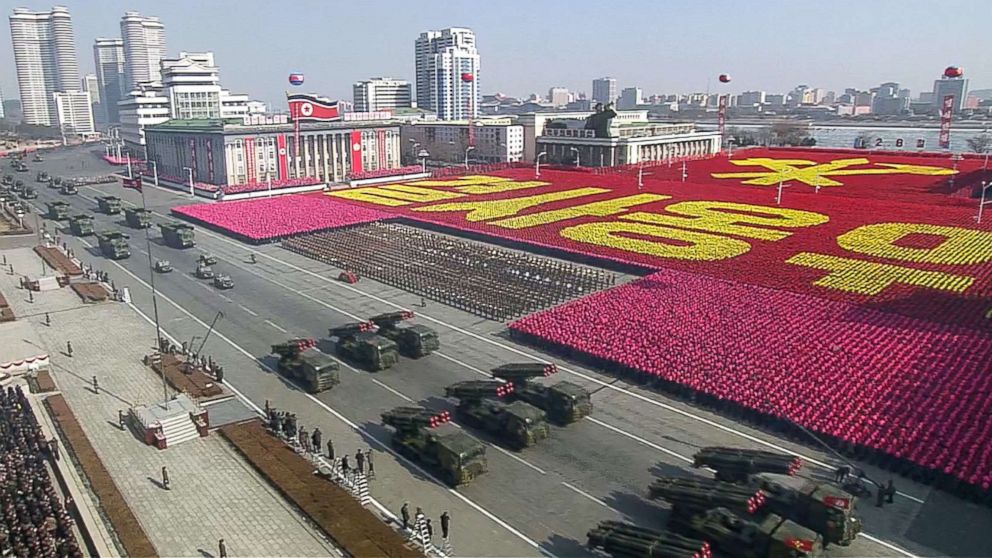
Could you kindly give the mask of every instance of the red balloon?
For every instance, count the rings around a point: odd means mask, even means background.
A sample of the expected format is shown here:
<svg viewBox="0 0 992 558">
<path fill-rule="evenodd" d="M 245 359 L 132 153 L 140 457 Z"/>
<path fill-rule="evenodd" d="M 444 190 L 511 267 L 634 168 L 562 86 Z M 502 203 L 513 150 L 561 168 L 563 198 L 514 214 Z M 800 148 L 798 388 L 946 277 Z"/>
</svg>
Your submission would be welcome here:
<svg viewBox="0 0 992 558">
<path fill-rule="evenodd" d="M 722 83 L 729 83 L 731 80 L 731 76 L 728 74 L 720 74 L 718 80 Z"/>
<path fill-rule="evenodd" d="M 950 78 L 963 76 L 963 69 L 959 67 L 955 66 L 948 66 L 944 71 L 944 76 Z"/>
<path fill-rule="evenodd" d="M 461 77 L 462 81 L 466 82 L 470 82 L 474 81 L 474 75 L 471 73 L 466 72 L 461 74 Z"/>
</svg>

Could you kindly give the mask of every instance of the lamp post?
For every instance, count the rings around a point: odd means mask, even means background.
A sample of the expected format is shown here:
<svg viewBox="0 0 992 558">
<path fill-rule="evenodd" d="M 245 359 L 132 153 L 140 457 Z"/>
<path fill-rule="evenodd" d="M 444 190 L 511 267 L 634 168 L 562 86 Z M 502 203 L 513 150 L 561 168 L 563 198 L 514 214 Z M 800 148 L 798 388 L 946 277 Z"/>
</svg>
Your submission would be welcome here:
<svg viewBox="0 0 992 558">
<path fill-rule="evenodd" d="M 417 152 L 417 148 L 421 146 L 421 144 L 417 142 L 412 138 L 410 138 L 409 141 L 412 145 L 411 146 L 411 153 L 414 157 L 416 161 L 418 150 Z"/>
<path fill-rule="evenodd" d="M 475 149 L 475 147 L 473 146 L 468 146 L 465 151 L 464 160 L 464 165 L 466 169 L 467 169 L 469 165 L 469 161 L 468 156 L 469 152 Z"/>
<path fill-rule="evenodd" d="M 159 182 L 157 170 L 157 163 L 154 161 L 147 161 L 152 165 L 153 175 L 154 184 L 157 188 L 159 186 Z"/>
<path fill-rule="evenodd" d="M 535 178 L 540 178 L 540 159 L 548 154 L 545 150 L 537 155 L 535 165 Z"/>
<path fill-rule="evenodd" d="M 728 159 L 732 158 L 733 152 L 733 147 L 736 143 L 736 142 L 733 138 L 729 138 L 727 143 L 728 147 Z"/>
<path fill-rule="evenodd" d="M 426 161 L 430 155 L 428 151 L 424 149 L 422 149 L 417 153 L 417 157 L 421 159 L 422 169 L 422 173 L 426 173 Z"/>
<path fill-rule="evenodd" d="M 992 203 L 992 200 L 986 201 L 986 191 L 992 186 L 992 182 L 982 182 L 982 188 L 981 192 L 979 209 L 977 217 L 977 223 L 980 224 L 982 219 L 984 206 L 988 203 Z"/>
<path fill-rule="evenodd" d="M 188 172 L 189 180 L 189 193 L 191 197 L 195 196 L 194 190 L 193 173 L 192 168 L 188 167 L 183 167 L 183 171 L 184 170 Z"/>
<path fill-rule="evenodd" d="M 787 185 L 786 185 L 780 180 L 777 190 L 777 192 L 776 201 L 777 205 L 782 205 L 781 204 L 783 189 L 789 186 Z"/>
<path fill-rule="evenodd" d="M 571 152 L 575 153 L 576 159 L 575 158 L 576 163 L 576 167 L 577 169 L 580 165 L 580 160 L 579 151 L 576 147 L 571 147 L 569 148 Z"/>
</svg>

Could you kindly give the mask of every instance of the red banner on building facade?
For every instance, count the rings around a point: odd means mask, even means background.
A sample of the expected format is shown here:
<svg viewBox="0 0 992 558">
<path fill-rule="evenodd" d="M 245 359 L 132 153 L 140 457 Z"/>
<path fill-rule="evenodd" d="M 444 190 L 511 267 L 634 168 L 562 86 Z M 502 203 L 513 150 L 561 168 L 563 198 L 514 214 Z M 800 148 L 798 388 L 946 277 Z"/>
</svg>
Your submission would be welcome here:
<svg viewBox="0 0 992 558">
<path fill-rule="evenodd" d="M 194 179 L 194 181 L 199 178 L 198 170 L 197 165 L 197 161 L 196 140 L 192 138 L 189 142 L 191 154 L 191 162 L 190 166 Z"/>
<path fill-rule="evenodd" d="M 287 140 L 284 134 L 277 135 L 277 153 L 279 180 L 285 180 L 289 178 L 288 174 L 287 145 Z"/>
<path fill-rule="evenodd" d="M 950 135 L 952 118 L 952 114 L 954 103 L 954 95 L 945 95 L 943 98 L 940 113 L 941 123 L 939 135 L 939 147 L 942 149 L 949 149 L 950 145 Z"/>
<path fill-rule="evenodd" d="M 377 141 L 377 166 L 376 170 L 387 168 L 386 157 L 386 129 L 380 129 L 376 131 Z"/>
<path fill-rule="evenodd" d="M 724 134 L 725 130 L 727 102 L 728 95 L 720 95 L 718 99 L 718 130 L 721 137 L 721 145 L 723 142 Z"/>
<path fill-rule="evenodd" d="M 351 132 L 350 150 L 351 164 L 351 172 L 354 173 L 362 172 L 364 170 L 362 158 L 362 132 L 357 130 Z"/>
<path fill-rule="evenodd" d="M 246 168 L 246 178 L 248 183 L 252 184 L 256 183 L 254 160 L 254 138 L 244 138 L 244 156 Z"/>
<path fill-rule="evenodd" d="M 213 141 L 209 139 L 206 142 L 206 146 L 207 164 L 208 182 L 212 184 L 214 183 L 214 173 L 213 152 L 212 147 Z"/>
</svg>

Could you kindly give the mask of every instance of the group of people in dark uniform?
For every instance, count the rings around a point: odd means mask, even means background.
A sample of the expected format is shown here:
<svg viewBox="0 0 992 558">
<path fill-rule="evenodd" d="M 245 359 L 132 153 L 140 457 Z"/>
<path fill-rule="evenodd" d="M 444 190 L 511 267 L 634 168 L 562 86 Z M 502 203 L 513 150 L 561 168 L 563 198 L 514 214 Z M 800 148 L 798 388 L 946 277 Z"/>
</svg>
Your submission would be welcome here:
<svg viewBox="0 0 992 558">
<path fill-rule="evenodd" d="M 296 445 L 306 453 L 313 455 L 323 455 L 323 435 L 318 426 L 309 433 L 304 426 L 299 424 L 296 414 L 277 410 L 269 406 L 266 400 L 267 426 L 269 430 L 282 438 L 292 445 Z M 333 441 L 328 439 L 326 443 L 326 458 L 347 478 L 354 474 L 366 475 L 369 479 L 374 478 L 375 474 L 373 455 L 371 449 L 357 450 L 354 456 L 354 468 L 349 460 L 349 454 L 337 458 Z"/>
<path fill-rule="evenodd" d="M 65 508 L 74 506 L 70 497 L 64 507 L 52 484 L 46 465 L 46 459 L 58 460 L 58 445 L 46 441 L 20 387 L 9 387 L 5 390 L 0 387 L 0 504 L 0 556 L 12 556 L 28 558 L 45 557 L 83 557 L 73 531 L 74 521 Z"/>
</svg>

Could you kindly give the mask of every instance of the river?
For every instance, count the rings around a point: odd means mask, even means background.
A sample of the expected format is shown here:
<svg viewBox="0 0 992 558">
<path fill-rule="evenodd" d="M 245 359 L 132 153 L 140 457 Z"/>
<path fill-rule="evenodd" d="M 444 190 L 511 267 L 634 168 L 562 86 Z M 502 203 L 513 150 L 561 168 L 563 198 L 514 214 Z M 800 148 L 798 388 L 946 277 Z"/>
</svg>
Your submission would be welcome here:
<svg viewBox="0 0 992 558">
<path fill-rule="evenodd" d="M 854 148 L 856 139 L 863 134 L 868 134 L 875 139 L 871 147 L 877 149 L 915 151 L 939 151 L 938 143 L 939 127 L 903 127 L 811 125 L 810 131 L 818 147 Z M 951 152 L 970 152 L 967 143 L 968 139 L 985 133 L 981 128 L 960 128 L 956 129 L 952 127 L 950 137 L 951 141 L 950 148 Z M 736 125 L 730 120 L 726 127 L 747 130 L 754 130 L 769 127 L 765 125 L 749 124 Z M 697 127 L 702 130 L 715 130 L 716 126 L 710 123 L 697 123 Z"/>
</svg>

